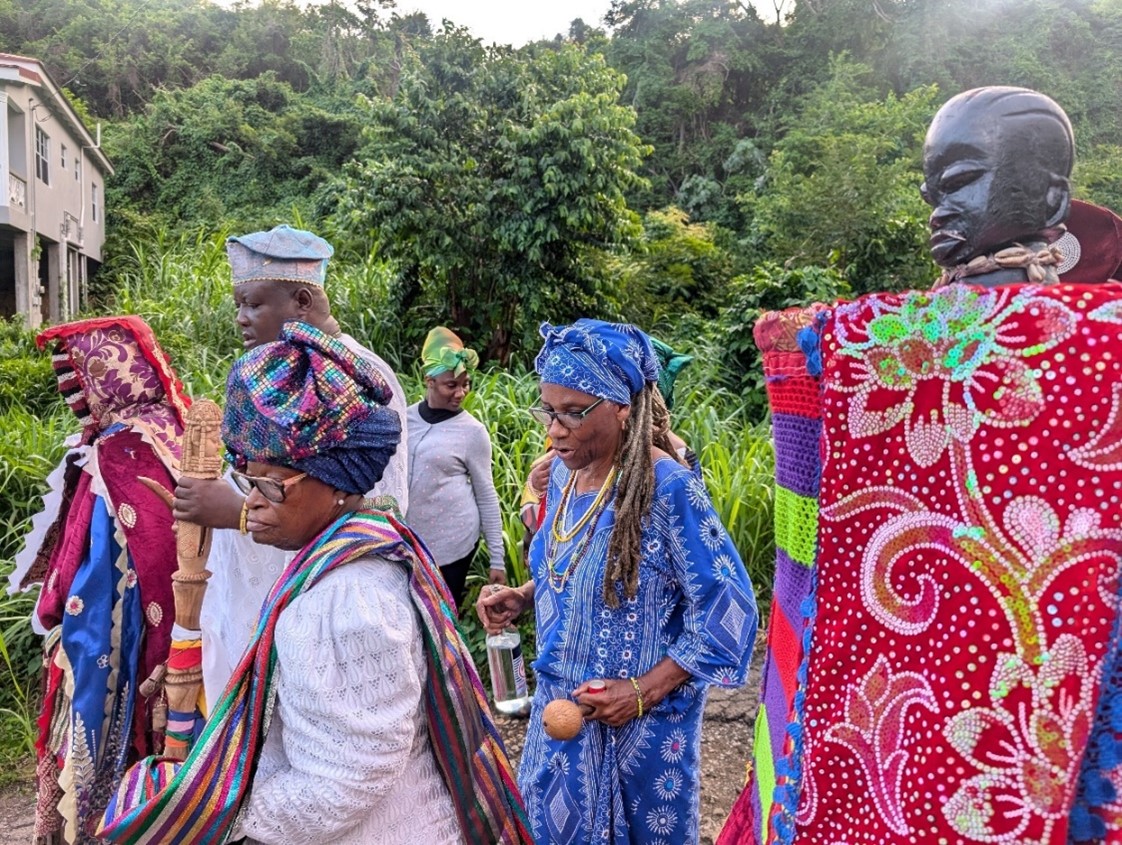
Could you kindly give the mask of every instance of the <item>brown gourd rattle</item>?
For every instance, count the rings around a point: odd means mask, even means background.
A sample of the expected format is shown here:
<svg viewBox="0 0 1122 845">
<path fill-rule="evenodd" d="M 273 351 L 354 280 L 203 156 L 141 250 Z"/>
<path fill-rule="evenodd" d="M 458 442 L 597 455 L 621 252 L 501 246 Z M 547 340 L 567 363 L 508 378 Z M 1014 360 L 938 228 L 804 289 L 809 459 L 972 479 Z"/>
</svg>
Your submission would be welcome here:
<svg viewBox="0 0 1122 845">
<path fill-rule="evenodd" d="M 583 715 L 579 705 L 570 699 L 566 698 L 559 698 L 549 702 L 543 710 L 543 727 L 548 736 L 556 740 L 567 741 L 578 735 L 583 725 Z M 605 682 L 601 680 L 589 681 L 588 692 L 594 694 L 603 692 L 606 688 Z"/>
</svg>

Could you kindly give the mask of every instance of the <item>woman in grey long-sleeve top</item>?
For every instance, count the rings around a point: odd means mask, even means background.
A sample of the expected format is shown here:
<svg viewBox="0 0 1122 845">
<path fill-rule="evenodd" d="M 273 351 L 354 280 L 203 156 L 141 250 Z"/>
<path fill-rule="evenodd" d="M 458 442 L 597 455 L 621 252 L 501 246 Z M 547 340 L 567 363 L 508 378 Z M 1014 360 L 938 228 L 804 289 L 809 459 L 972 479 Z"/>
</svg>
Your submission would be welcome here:
<svg viewBox="0 0 1122 845">
<path fill-rule="evenodd" d="M 422 352 L 422 362 L 425 373 L 426 398 L 407 409 L 409 456 L 409 493 L 408 524 L 420 536 L 436 560 L 458 606 L 464 598 L 466 577 L 482 532 L 490 557 L 490 583 L 506 583 L 501 514 L 492 474 L 492 447 L 487 429 L 461 406 L 470 386 L 470 373 L 479 364 L 476 352 L 464 348 L 459 338 L 447 328 L 437 327 L 428 334 Z"/>
</svg>

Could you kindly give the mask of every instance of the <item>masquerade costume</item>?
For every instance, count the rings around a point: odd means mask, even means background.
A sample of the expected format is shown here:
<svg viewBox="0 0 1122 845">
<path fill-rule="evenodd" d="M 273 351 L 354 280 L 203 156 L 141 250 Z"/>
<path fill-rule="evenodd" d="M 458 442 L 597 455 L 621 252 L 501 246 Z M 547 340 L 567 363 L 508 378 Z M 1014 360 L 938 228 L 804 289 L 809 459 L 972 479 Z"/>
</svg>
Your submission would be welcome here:
<svg viewBox="0 0 1122 845">
<path fill-rule="evenodd" d="M 84 426 L 68 443 L 70 449 L 49 480 L 51 488 L 11 577 L 12 591 L 43 583 L 32 621 L 35 629 L 44 634 L 44 695 L 38 721 L 36 843 L 92 843 L 86 826 L 99 815 L 127 764 L 161 747 L 163 726 L 152 722 L 152 703 L 137 693 L 138 686 L 168 654 L 173 616 L 171 578 L 177 556 L 168 506 L 136 479 L 146 476 L 168 487 L 174 486 L 187 399 L 149 327 L 137 317 L 108 317 L 75 322 L 50 328 L 36 338 L 40 348 L 50 347 L 61 393 Z"/>
<path fill-rule="evenodd" d="M 752 776 L 719 841 L 725 843 L 1049 843 L 1121 841 L 1118 701 L 1122 699 L 1118 601 L 1122 543 L 1122 425 L 1122 284 L 1011 285 L 987 289 L 955 284 L 929 293 L 876 294 L 820 311 L 764 315 L 755 334 L 765 357 L 777 450 L 777 580 Z"/>
</svg>

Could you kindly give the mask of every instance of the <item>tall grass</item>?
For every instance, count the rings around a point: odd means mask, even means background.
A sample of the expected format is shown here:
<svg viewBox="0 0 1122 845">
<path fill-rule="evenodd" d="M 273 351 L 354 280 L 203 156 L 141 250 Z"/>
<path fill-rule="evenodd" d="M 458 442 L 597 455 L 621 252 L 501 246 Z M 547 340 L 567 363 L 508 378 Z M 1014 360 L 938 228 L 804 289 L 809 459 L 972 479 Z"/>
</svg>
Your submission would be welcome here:
<svg viewBox="0 0 1122 845">
<path fill-rule="evenodd" d="M 45 478 L 64 455 L 63 439 L 75 426 L 76 420 L 60 401 L 35 414 L 19 406 L 0 408 L 0 429 L 6 433 L 0 440 L 0 505 L 5 517 L 0 526 L 0 785 L 22 776 L 25 762 L 33 751 L 36 693 L 41 662 L 39 639 L 29 625 L 35 598 L 34 593 L 7 595 L 7 579 L 12 570 L 14 557 L 22 546 L 33 515 L 41 508 L 42 496 L 46 491 Z"/>
</svg>

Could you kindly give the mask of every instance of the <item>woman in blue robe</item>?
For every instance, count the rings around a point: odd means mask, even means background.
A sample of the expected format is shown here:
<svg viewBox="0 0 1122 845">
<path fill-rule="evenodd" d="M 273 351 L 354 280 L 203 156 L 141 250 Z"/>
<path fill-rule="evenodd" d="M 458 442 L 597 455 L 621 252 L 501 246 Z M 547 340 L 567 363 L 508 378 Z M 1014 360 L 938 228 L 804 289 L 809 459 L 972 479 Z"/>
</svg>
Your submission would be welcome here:
<svg viewBox="0 0 1122 845">
<path fill-rule="evenodd" d="M 753 590 L 738 554 L 711 503 L 701 480 L 673 457 L 666 409 L 657 392 L 658 363 L 648 337 L 635 327 L 583 319 L 568 327 L 542 326 L 545 344 L 535 363 L 541 379 L 541 404 L 531 411 L 546 426 L 558 458 L 550 479 L 545 520 L 529 551 L 534 580 L 518 588 L 493 585 L 479 599 L 478 610 L 488 631 L 499 631 L 532 604 L 536 613 L 538 657 L 534 665 L 538 682 L 518 781 L 539 843 L 681 844 L 698 842 L 701 722 L 708 687 L 743 685 L 756 631 L 757 613 Z M 580 734 L 566 742 L 545 735 L 541 711 L 555 698 L 574 698 L 586 716 Z"/>
</svg>

